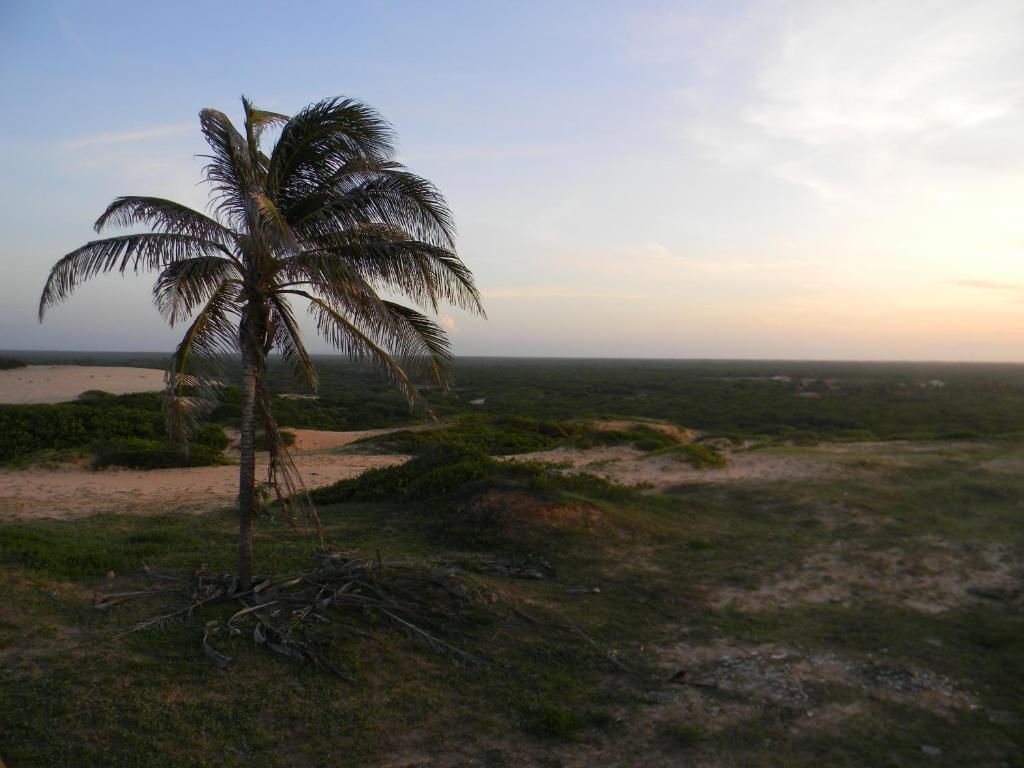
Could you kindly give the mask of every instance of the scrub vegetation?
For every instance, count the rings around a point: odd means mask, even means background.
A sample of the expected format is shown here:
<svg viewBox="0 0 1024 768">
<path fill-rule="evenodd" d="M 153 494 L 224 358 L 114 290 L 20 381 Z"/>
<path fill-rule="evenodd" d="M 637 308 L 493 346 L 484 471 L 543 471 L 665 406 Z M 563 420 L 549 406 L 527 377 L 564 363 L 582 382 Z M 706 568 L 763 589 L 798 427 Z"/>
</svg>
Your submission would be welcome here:
<svg viewBox="0 0 1024 768">
<path fill-rule="evenodd" d="M 441 422 L 363 442 L 359 451 L 408 449 L 412 460 L 315 491 L 327 551 L 340 558 L 378 562 L 381 577 L 440 579 L 471 599 L 444 625 L 444 639 L 481 663 L 435 652 L 370 611 L 328 614 L 312 636 L 338 675 L 254 643 L 250 624 L 240 636 L 220 630 L 239 605 L 213 602 L 142 632 L 125 631 L 174 607 L 160 598 L 142 598 L 97 611 L 92 596 L 145 590 L 157 573 L 184 579 L 233 571 L 237 513 L 122 515 L 0 522 L 0 654 L 1 756 L 11 766 L 311 765 L 576 765 L 1021 766 L 1024 725 L 1024 527 L 1024 450 L 1016 440 L 1024 372 L 1018 368 L 885 369 L 854 365 L 818 398 L 797 397 L 797 384 L 770 379 L 777 367 L 730 364 L 650 364 L 594 364 L 594 400 L 582 404 L 574 393 L 581 376 L 561 376 L 565 364 L 524 361 L 536 390 L 528 397 L 502 362 L 467 361 L 452 399 L 437 402 Z M 812 463 L 828 456 L 828 473 L 731 480 L 727 470 L 693 469 L 695 481 L 666 489 L 625 486 L 556 464 L 506 459 L 517 445 L 532 451 L 631 449 L 648 462 L 738 460 L 744 453 Z M 271 508 L 254 521 L 261 578 L 278 585 L 323 563 L 312 531 L 292 531 Z M 321 366 L 340 381 L 317 401 L 283 399 L 298 408 L 342 408 L 359 370 Z M 806 410 L 833 397 L 845 423 L 802 432 Z M 732 392 L 737 410 L 717 413 L 693 396 L 718 386 Z M 220 669 L 203 651 L 203 638 L 231 662 Z M 375 406 L 359 427 L 382 426 Z M 899 428 L 883 429 L 886 406 Z"/>
<path fill-rule="evenodd" d="M 54 404 L 0 405 L 0 462 L 10 465 L 22 465 L 36 461 L 54 460 L 80 455 L 89 459 L 96 468 L 115 465 L 142 469 L 210 465 L 224 462 L 223 451 L 229 443 L 221 424 L 209 423 L 199 429 L 188 449 L 169 440 L 166 435 L 160 397 L 157 393 L 142 393 L 117 396 L 97 391 L 84 393 L 76 402 Z"/>
</svg>

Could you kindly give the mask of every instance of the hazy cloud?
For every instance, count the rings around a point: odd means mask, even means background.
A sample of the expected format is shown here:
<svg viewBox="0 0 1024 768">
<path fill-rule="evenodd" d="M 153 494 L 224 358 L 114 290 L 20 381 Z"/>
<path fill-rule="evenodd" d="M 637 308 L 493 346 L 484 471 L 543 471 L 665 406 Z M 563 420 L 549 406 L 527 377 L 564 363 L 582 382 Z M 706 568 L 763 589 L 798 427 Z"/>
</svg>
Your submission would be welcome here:
<svg viewBox="0 0 1024 768">
<path fill-rule="evenodd" d="M 986 280 L 959 280 L 956 284 L 963 287 L 1012 292 L 1024 292 L 1024 284 L 1017 284 Z"/>
<path fill-rule="evenodd" d="M 876 196 L 920 192 L 922 187 L 957 182 L 956 171 L 1004 173 L 1024 162 L 1024 143 L 1018 138 L 1024 130 L 1024 47 L 1020 43 L 1020 30 L 1024 29 L 1024 5 L 1016 0 L 985 0 L 968 4 L 935 0 L 911 3 L 872 2 L 822 3 L 795 0 L 778 4 L 756 4 L 744 17 L 722 19 L 733 27 L 708 31 L 718 42 L 692 80 L 682 80 L 678 91 L 684 119 L 683 135 L 713 157 L 732 166 L 758 170 L 812 190 L 828 201 L 869 202 Z M 977 149 L 978 144 L 998 143 L 999 164 Z"/>
<path fill-rule="evenodd" d="M 106 132 L 79 137 L 67 140 L 61 143 L 62 149 L 73 150 L 116 146 L 126 143 L 145 142 L 179 136 L 198 130 L 197 123 L 193 122 L 162 125 L 130 131 Z"/>
</svg>

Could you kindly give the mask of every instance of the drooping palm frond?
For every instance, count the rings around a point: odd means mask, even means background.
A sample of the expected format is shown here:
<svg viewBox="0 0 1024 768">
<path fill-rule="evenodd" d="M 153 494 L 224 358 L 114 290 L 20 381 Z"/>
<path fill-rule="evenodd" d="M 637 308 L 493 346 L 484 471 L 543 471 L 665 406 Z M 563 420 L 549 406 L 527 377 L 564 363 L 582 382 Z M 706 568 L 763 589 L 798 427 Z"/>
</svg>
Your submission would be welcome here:
<svg viewBox="0 0 1024 768">
<path fill-rule="evenodd" d="M 313 503 L 282 437 L 281 432 L 272 411 L 269 394 L 259 379 L 256 381 L 256 402 L 259 412 L 268 454 L 267 483 L 273 491 L 281 509 L 282 514 L 288 524 L 294 528 L 299 514 L 313 523 L 322 544 L 323 540 L 323 528 L 314 503 Z"/>
<path fill-rule="evenodd" d="M 413 370 L 418 378 L 426 378 L 445 389 L 449 382 L 452 353 L 448 335 L 444 329 L 424 315 L 406 306 L 389 301 L 384 303 L 390 315 L 392 340 L 391 349 L 405 368 Z"/>
<path fill-rule="evenodd" d="M 319 380 L 316 368 L 302 341 L 302 334 L 288 301 L 282 294 L 272 294 L 270 298 L 272 306 L 271 321 L 274 327 L 275 345 L 285 362 L 291 366 L 295 379 L 301 379 L 314 393 L 318 388 Z"/>
<path fill-rule="evenodd" d="M 47 309 L 66 300 L 79 284 L 99 274 L 116 270 L 124 274 L 129 268 L 136 272 L 160 269 L 176 262 L 203 256 L 230 256 L 230 252 L 220 243 L 185 234 L 163 232 L 126 235 L 90 242 L 60 259 L 51 270 L 40 299 L 39 316 L 42 321 Z"/>
<path fill-rule="evenodd" d="M 411 405 L 421 400 L 420 395 L 415 385 L 397 360 L 361 327 L 344 315 L 342 311 L 319 298 L 309 295 L 309 310 L 316 323 L 318 332 L 322 338 L 347 357 L 354 360 L 367 361 L 373 364 L 402 389 Z"/>
<path fill-rule="evenodd" d="M 240 286 L 244 276 L 239 269 L 236 261 L 219 256 L 200 256 L 170 264 L 159 275 L 154 285 L 153 294 L 157 308 L 172 327 L 182 318 L 191 316 L 197 307 L 208 300 L 218 288 L 227 282 Z"/>
<path fill-rule="evenodd" d="M 224 384 L 224 373 L 228 363 L 239 350 L 238 323 L 238 285 L 227 282 L 216 288 L 192 322 L 172 356 L 165 378 L 166 390 L 165 414 L 168 434 L 186 443 L 194 429 L 216 402 L 217 389 Z"/>
<path fill-rule="evenodd" d="M 417 240 L 404 231 L 378 225 L 359 228 L 321 240 L 319 250 L 310 252 L 309 258 L 318 257 L 323 261 L 335 261 L 358 273 L 368 281 L 384 290 L 397 291 L 423 307 L 428 307 L 436 312 L 442 302 L 484 315 L 481 299 L 471 272 L 453 251 Z"/>
</svg>

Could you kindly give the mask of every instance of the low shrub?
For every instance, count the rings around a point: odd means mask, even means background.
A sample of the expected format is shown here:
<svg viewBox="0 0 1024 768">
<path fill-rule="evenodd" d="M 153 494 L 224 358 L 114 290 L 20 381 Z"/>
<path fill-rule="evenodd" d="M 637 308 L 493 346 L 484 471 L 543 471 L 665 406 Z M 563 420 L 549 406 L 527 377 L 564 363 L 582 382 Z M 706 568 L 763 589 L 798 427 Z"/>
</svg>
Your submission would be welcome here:
<svg viewBox="0 0 1024 768">
<path fill-rule="evenodd" d="M 575 424 L 541 420 L 519 416 L 499 416 L 472 415 L 462 417 L 449 426 L 420 430 L 405 430 L 360 441 L 359 446 L 383 452 L 419 455 L 437 447 L 456 446 L 495 456 L 519 454 L 547 450 L 558 446 L 579 433 L 581 428 Z"/>
<path fill-rule="evenodd" d="M 28 363 L 19 359 L 8 357 L 0 356 L 0 370 L 7 370 L 20 368 L 28 366 Z"/>
<path fill-rule="evenodd" d="M 220 425 L 206 425 L 194 435 L 187 446 L 165 440 L 126 439 L 118 441 L 94 443 L 91 447 L 95 455 L 93 467 L 98 469 L 110 466 L 117 466 L 138 469 L 176 468 L 217 465 L 227 463 L 222 451 L 231 442 Z"/>
<path fill-rule="evenodd" d="M 435 447 L 401 465 L 367 471 L 361 475 L 312 492 L 314 502 L 321 505 L 349 502 L 381 502 L 408 505 L 433 538 L 452 545 L 511 550 L 545 545 L 555 533 L 589 528 L 599 515 L 588 499 L 624 499 L 636 494 L 634 490 L 588 474 L 565 474 L 539 463 L 502 461 L 475 450 L 445 445 Z"/>
</svg>

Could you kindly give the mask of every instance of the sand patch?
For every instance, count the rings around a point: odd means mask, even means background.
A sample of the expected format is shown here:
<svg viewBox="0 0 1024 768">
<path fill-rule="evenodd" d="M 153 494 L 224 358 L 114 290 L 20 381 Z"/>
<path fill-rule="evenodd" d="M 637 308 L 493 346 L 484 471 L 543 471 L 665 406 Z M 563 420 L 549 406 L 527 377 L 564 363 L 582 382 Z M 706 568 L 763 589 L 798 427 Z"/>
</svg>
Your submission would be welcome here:
<svg viewBox="0 0 1024 768">
<path fill-rule="evenodd" d="M 671 455 L 651 454 L 626 446 L 607 446 L 587 449 L 559 448 L 547 451 L 509 457 L 510 460 L 538 461 L 563 465 L 571 471 L 590 473 L 621 484 L 647 487 L 656 491 L 669 491 L 675 487 L 707 483 L 720 483 L 833 477 L 848 472 L 844 464 L 825 455 L 806 451 L 795 453 L 790 450 L 775 451 L 771 449 L 733 453 L 728 456 L 729 463 L 725 468 L 709 469 L 697 469 Z"/>
<path fill-rule="evenodd" d="M 364 439 L 405 430 L 406 428 L 394 428 L 353 431 L 330 431 L 282 427 L 282 429 L 295 435 L 295 442 L 291 449 L 292 452 L 312 452 L 327 451 L 346 446 Z"/>
<path fill-rule="evenodd" d="M 55 467 L 34 467 L 23 470 L 0 469 L 0 519 L 68 518 L 106 512 L 133 514 L 198 513 L 233 505 L 237 496 L 238 468 L 233 465 L 224 466 L 146 470 L 112 469 L 96 471 L 73 465 Z M 307 488 L 314 489 L 357 476 L 368 469 L 403 463 L 408 457 L 395 455 L 335 455 L 295 454 L 295 464 Z M 266 453 L 259 453 L 257 467 L 257 479 L 266 478 Z"/>
<path fill-rule="evenodd" d="M 164 371 L 144 368 L 59 365 L 42 365 L 0 371 L 0 404 L 29 404 L 66 402 L 76 400 L 81 393 L 91 390 L 99 390 L 115 394 L 164 390 Z"/>
</svg>

